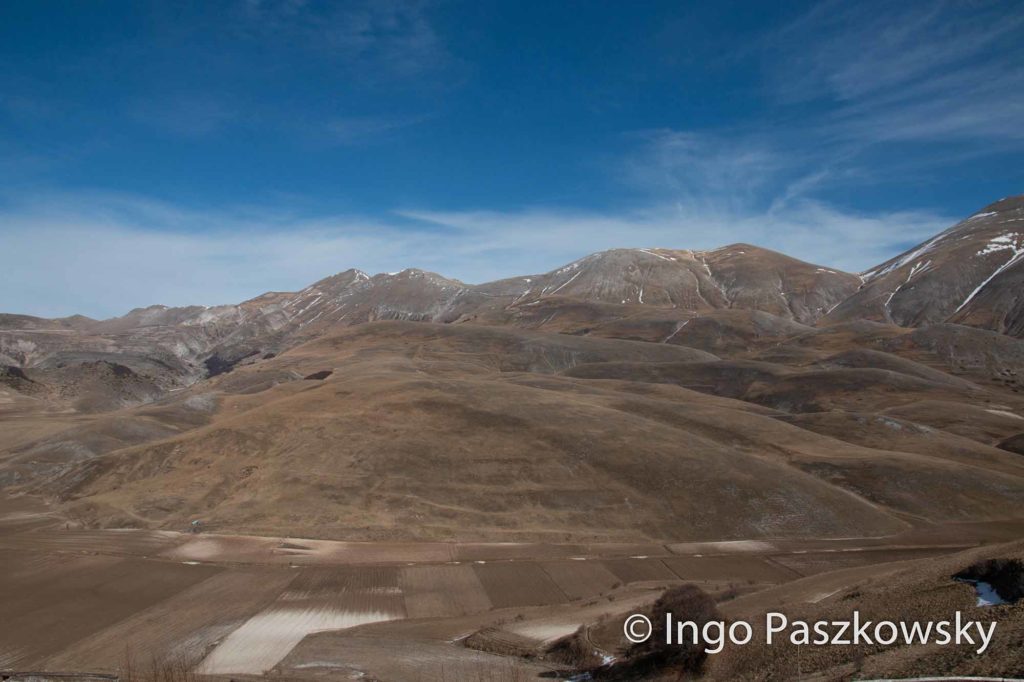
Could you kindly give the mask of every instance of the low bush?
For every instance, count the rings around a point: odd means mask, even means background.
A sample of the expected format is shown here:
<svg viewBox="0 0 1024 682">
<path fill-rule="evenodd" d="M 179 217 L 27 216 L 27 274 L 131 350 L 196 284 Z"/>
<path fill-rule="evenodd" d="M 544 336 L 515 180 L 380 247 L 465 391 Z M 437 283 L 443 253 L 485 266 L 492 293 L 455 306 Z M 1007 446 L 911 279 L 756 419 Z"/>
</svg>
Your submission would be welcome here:
<svg viewBox="0 0 1024 682">
<path fill-rule="evenodd" d="M 683 585 L 667 589 L 650 609 L 648 614 L 653 626 L 652 634 L 644 643 L 630 645 L 621 659 L 610 665 L 589 671 L 595 680 L 632 680 L 651 679 L 674 680 L 693 679 L 702 675 L 708 658 L 705 642 L 667 644 L 666 629 L 666 614 L 672 614 L 673 621 L 694 621 L 699 632 L 707 622 L 724 620 L 713 598 L 695 585 Z"/>
</svg>

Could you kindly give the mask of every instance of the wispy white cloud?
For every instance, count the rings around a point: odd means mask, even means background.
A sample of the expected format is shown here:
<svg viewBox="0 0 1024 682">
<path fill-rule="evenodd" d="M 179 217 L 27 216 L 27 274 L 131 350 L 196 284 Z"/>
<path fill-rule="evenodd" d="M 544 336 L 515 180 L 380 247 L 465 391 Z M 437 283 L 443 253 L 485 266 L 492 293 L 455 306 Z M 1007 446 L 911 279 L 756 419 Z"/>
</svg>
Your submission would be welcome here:
<svg viewBox="0 0 1024 682">
<path fill-rule="evenodd" d="M 320 278 L 354 266 L 373 273 L 417 266 L 471 282 L 545 271 L 593 251 L 618 247 L 711 248 L 733 242 L 751 242 L 832 267 L 859 270 L 888 258 L 912 241 L 927 237 L 952 222 L 949 218 L 926 213 L 854 214 L 814 201 L 791 202 L 767 213 L 717 209 L 683 203 L 658 205 L 644 210 L 598 213 L 541 209 L 512 212 L 474 211 L 402 211 L 383 221 L 354 216 L 306 216 L 255 206 L 216 211 L 196 211 L 139 197 L 94 194 L 39 196 L 0 207 L 0 251 L 11 256 L 0 271 L 0 310 L 50 316 L 78 313 L 100 316 L 122 314 L 131 308 L 158 303 L 177 305 L 237 302 L 269 290 L 297 290 Z"/>
<path fill-rule="evenodd" d="M 100 316 L 121 314 L 134 307 L 160 303 L 172 305 L 238 302 L 266 290 L 298 289 L 323 276 L 352 266 L 381 267 L 401 259 L 391 257 L 396 237 L 389 226 L 355 218 L 306 219 L 275 210 L 250 207 L 213 211 L 192 210 L 143 198 L 118 195 L 50 195 L 34 197 L 0 209 L 0 252 L 16 255 L 0 271 L 0 310 L 52 316 L 79 313 Z"/>
<path fill-rule="evenodd" d="M 856 142 L 990 140 L 1024 141 L 1024 131 L 1019 124 L 1024 107 L 1024 51 L 1020 47 L 1024 16 L 1020 2 L 975 1 L 846 2 L 826 0 L 786 27 L 766 37 L 762 46 L 769 92 L 781 102 L 814 103 L 830 108 L 808 132 Z"/>
<path fill-rule="evenodd" d="M 769 136 L 753 131 L 720 131 L 715 133 L 661 129 L 635 133 L 631 136 L 639 142 L 635 151 L 617 162 L 625 172 L 625 180 L 656 194 L 667 195 L 689 203 L 722 203 L 732 206 L 748 204 L 767 191 L 774 191 L 782 175 L 791 176 L 806 163 L 797 152 L 780 153 Z"/>
<path fill-rule="evenodd" d="M 925 212 L 863 214 L 828 201 L 828 197 L 853 196 L 852 189 L 876 186 L 903 187 L 971 159 L 1023 150 L 1024 143 L 1024 51 L 1018 41 L 1024 27 L 1021 2 L 861 2 L 824 0 L 786 26 L 766 33 L 749 48 L 749 55 L 763 67 L 767 103 L 758 118 L 700 130 L 650 130 L 633 133 L 634 151 L 615 161 L 614 172 L 647 193 L 650 202 L 677 202 L 687 221 L 702 221 L 730 234 L 751 220 L 795 234 L 794 240 L 770 232 L 753 242 L 780 247 L 798 256 L 855 269 L 897 242 L 876 221 L 910 226 L 904 244 L 920 234 L 915 227 L 936 226 L 935 216 Z M 828 241 L 849 246 L 849 256 L 832 252 Z M 806 228 L 817 220 L 823 225 L 819 233 Z"/>
</svg>

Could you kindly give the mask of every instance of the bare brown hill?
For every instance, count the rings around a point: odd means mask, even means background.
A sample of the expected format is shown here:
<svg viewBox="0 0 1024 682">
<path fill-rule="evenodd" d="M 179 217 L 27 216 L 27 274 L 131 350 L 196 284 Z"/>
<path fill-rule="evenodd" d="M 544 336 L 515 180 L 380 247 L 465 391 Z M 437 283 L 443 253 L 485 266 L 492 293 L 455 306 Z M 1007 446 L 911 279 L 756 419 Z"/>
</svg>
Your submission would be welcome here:
<svg viewBox="0 0 1024 682">
<path fill-rule="evenodd" d="M 58 497 L 67 511 L 88 525 L 178 528 L 199 517 L 212 528 L 357 539 L 645 540 L 880 535 L 895 533 L 919 521 L 1015 519 L 1024 501 L 1024 471 L 980 446 L 931 454 L 893 442 L 865 445 L 800 427 L 781 418 L 825 409 L 880 410 L 931 399 L 985 405 L 989 390 L 959 391 L 957 385 L 881 369 L 822 368 L 810 370 L 755 362 L 722 360 L 688 347 L 474 326 L 379 321 L 339 331 L 205 382 L 160 404 L 119 414 L 117 424 L 139 424 L 117 436 L 110 429 L 69 431 L 18 447 L 6 466 L 19 466 L 21 488 Z M 26 467 L 27 461 L 70 441 L 82 444 L 65 466 Z M 191 425 L 182 415 L 206 409 Z"/>
</svg>

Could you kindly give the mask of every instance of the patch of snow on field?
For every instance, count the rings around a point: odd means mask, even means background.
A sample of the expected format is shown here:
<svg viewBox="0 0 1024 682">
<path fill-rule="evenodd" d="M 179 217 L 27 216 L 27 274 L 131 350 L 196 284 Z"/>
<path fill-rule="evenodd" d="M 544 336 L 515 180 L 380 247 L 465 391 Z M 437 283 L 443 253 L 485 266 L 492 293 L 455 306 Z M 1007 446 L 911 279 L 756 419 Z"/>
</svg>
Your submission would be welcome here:
<svg viewBox="0 0 1024 682">
<path fill-rule="evenodd" d="M 742 552 L 747 551 L 769 551 L 775 549 L 774 545 L 768 542 L 751 540 L 738 540 L 736 541 L 727 541 L 708 543 L 721 550 Z"/>
<path fill-rule="evenodd" d="M 174 550 L 180 554 L 187 560 L 209 560 L 218 558 L 223 553 L 224 548 L 221 542 L 214 538 L 203 538 L 188 541 L 185 545 Z"/>
<path fill-rule="evenodd" d="M 701 542 L 677 543 L 670 545 L 670 550 L 676 554 L 693 554 L 697 552 L 706 553 L 761 552 L 777 550 L 775 546 L 769 542 L 756 540 L 736 540 L 732 541 Z"/>
<path fill-rule="evenodd" d="M 399 619 L 401 614 L 378 611 L 359 612 L 326 608 L 312 609 L 275 608 L 255 615 L 219 643 L 197 668 L 198 673 L 211 675 L 224 674 L 260 674 L 272 668 L 279 662 L 307 635 L 319 632 L 352 628 L 362 625 Z"/>
<path fill-rule="evenodd" d="M 581 623 L 574 621 L 563 621 L 561 622 L 538 622 L 514 625 L 506 629 L 510 632 L 537 641 L 547 643 L 572 634 L 579 628 Z"/>
</svg>

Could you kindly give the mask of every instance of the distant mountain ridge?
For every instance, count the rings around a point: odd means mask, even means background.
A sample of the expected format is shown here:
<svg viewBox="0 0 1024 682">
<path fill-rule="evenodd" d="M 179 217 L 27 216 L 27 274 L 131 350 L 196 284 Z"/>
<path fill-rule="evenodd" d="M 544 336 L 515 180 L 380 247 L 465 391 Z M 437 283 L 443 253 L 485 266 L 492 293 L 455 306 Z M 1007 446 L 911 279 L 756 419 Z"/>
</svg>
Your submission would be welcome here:
<svg viewBox="0 0 1024 682">
<path fill-rule="evenodd" d="M 270 292 L 236 305 L 139 308 L 121 317 L 99 321 L 80 316 L 49 320 L 22 315 L 0 315 L 0 365 L 42 369 L 85 362 L 112 362 L 148 376 L 166 390 L 231 369 L 236 364 L 275 354 L 321 335 L 331 328 L 385 320 L 506 325 L 585 334 L 596 325 L 645 326 L 626 334 L 628 338 L 669 340 L 692 317 L 728 310 L 763 312 L 781 321 L 761 323 L 776 326 L 785 322 L 822 326 L 864 319 L 909 327 L 947 321 L 988 329 L 1017 337 L 1024 336 L 1024 196 L 998 201 L 926 242 L 858 276 L 803 261 L 749 244 L 734 244 L 708 251 L 669 249 L 615 249 L 592 254 L 549 272 L 472 285 L 419 269 L 375 275 L 352 269 L 327 277 L 297 292 Z"/>
</svg>

